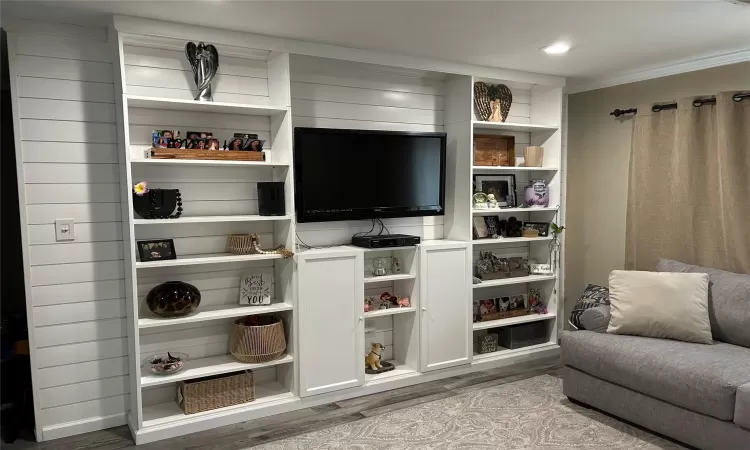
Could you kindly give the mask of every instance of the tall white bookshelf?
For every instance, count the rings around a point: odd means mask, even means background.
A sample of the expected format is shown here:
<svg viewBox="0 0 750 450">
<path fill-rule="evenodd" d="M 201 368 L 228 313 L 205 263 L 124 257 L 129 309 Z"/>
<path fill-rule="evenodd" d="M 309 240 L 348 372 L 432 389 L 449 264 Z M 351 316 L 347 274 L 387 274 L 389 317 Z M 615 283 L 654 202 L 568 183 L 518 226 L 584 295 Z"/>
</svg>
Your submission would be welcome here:
<svg viewBox="0 0 750 450">
<path fill-rule="evenodd" d="M 279 255 L 236 255 L 225 252 L 228 234 L 258 232 L 263 248 L 281 245 L 293 250 L 295 246 L 291 108 L 288 53 L 235 48 L 227 55 L 222 54 L 219 75 L 213 84 L 215 101 L 210 103 L 194 101 L 185 74 L 184 40 L 137 37 L 112 30 L 110 36 L 116 60 L 115 69 L 121 177 L 123 232 L 125 255 L 130 372 L 130 402 L 129 425 L 135 434 L 157 434 L 161 430 L 188 425 L 197 431 L 208 418 L 219 418 L 229 413 L 251 413 L 267 406 L 293 401 L 296 397 L 295 345 L 296 298 L 294 292 L 294 262 Z M 146 159 L 152 129 L 179 129 L 184 136 L 188 130 L 209 131 L 222 141 L 236 132 L 256 133 L 265 141 L 266 162 Z M 252 369 L 256 382 L 256 400 L 249 404 L 189 415 L 183 414 L 174 398 L 178 381 Z M 237 361 L 228 352 L 227 342 L 232 322 L 238 318 L 258 314 L 275 314 L 284 320 L 287 339 L 286 355 L 267 363 L 249 364 Z M 203 294 L 198 312 L 176 319 L 165 319 L 152 315 L 145 304 L 145 295 L 156 285 L 173 279 L 194 284 Z M 146 180 L 151 188 L 179 189 L 183 199 L 183 215 L 176 219 L 144 220 L 133 214 L 132 185 Z M 239 305 L 239 282 L 244 273 L 261 267 L 274 270 L 274 296 L 271 305 L 255 307 Z M 262 181 L 284 181 L 286 216 L 272 217 L 258 215 L 256 183 Z M 183 351 L 191 357 L 181 372 L 172 376 L 158 377 L 141 368 L 142 361 L 151 354 L 166 351 Z M 135 254 L 137 240 L 174 239 L 177 259 L 141 263 Z M 239 92 L 234 101 L 224 90 Z"/>
</svg>

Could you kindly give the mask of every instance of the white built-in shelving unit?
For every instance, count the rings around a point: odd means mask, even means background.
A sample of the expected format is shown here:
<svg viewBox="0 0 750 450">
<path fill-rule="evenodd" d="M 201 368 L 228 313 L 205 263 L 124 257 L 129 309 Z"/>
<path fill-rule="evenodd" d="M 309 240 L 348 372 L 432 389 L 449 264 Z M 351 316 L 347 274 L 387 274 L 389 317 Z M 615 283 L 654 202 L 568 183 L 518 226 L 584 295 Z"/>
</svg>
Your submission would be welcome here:
<svg viewBox="0 0 750 450">
<path fill-rule="evenodd" d="M 473 240 L 472 217 L 489 215 L 547 222 L 560 219 L 563 206 L 562 79 L 484 68 L 481 77 L 455 73 L 441 65 L 421 69 L 357 63 L 303 56 L 299 66 L 319 71 L 294 77 L 294 54 L 257 36 L 191 27 L 188 31 L 174 26 L 154 37 L 151 28 L 116 20 L 110 35 L 115 64 L 120 155 L 123 231 L 127 296 L 130 424 L 138 444 L 459 374 L 558 354 L 557 336 L 561 299 L 560 273 L 488 281 L 472 286 L 473 267 L 481 249 L 503 257 L 520 256 L 548 263 L 550 237 Z M 423 239 L 421 245 L 386 249 L 364 249 L 341 244 L 364 224 L 297 224 L 294 218 L 292 105 L 300 110 L 294 125 L 447 132 L 446 212 L 444 217 L 388 222 L 392 229 L 414 227 Z M 256 133 L 266 141 L 266 162 L 146 159 L 153 129 L 206 130 L 223 140 L 236 132 Z M 256 401 L 191 415 L 184 415 L 175 400 L 176 382 L 248 370 L 254 371 Z M 284 319 L 288 350 L 281 358 L 262 364 L 239 363 L 228 352 L 228 335 L 234 319 L 255 314 L 275 314 Z M 528 180 L 545 178 L 551 190 L 551 204 L 546 208 L 472 209 L 472 176 L 476 174 L 514 174 L 520 200 Z M 187 281 L 202 290 L 202 303 L 195 313 L 174 320 L 155 317 L 144 305 L 145 296 L 154 286 L 169 280 Z M 529 287 L 539 287 L 549 313 L 472 323 L 472 300 L 527 292 Z M 192 76 L 182 51 L 187 39 L 216 44 L 222 59 L 211 103 L 193 101 Z M 154 188 L 181 189 L 184 211 L 179 219 L 144 220 L 133 215 L 131 186 L 144 179 Z M 546 343 L 514 350 L 500 348 L 492 354 L 474 355 L 474 338 L 497 328 L 532 322 L 544 323 L 548 330 Z M 473 84 L 477 81 L 507 84 L 515 97 L 508 123 L 479 122 L 473 108 Z M 472 146 L 474 134 L 510 134 L 516 137 L 516 167 L 474 166 Z M 249 307 L 238 305 L 239 279 L 250 270 L 272 269 L 276 280 L 272 305 Z M 292 260 L 273 255 L 235 255 L 225 252 L 227 235 L 235 233 L 257 233 L 264 248 L 283 245 L 296 253 Z M 285 181 L 286 216 L 266 217 L 258 215 L 256 182 Z M 142 370 L 141 361 L 152 353 L 170 350 L 189 354 L 184 371 L 161 378 Z M 177 259 L 143 263 L 134 255 L 137 240 L 174 239 Z M 364 358 L 374 341 L 385 345 L 383 359 L 395 364 L 395 370 L 378 374 L 365 374 Z M 410 298 L 410 306 L 364 312 L 363 301 L 366 296 L 378 297 L 383 291 Z M 544 167 L 524 167 L 522 156 L 525 145 L 541 145 L 545 148 Z M 374 258 L 398 259 L 400 269 L 380 277 L 371 273 Z M 302 249 L 296 233 L 313 237 L 318 248 Z M 416 108 L 400 108 L 398 102 L 413 102 Z M 387 97 L 389 88 L 399 95 Z"/>
</svg>

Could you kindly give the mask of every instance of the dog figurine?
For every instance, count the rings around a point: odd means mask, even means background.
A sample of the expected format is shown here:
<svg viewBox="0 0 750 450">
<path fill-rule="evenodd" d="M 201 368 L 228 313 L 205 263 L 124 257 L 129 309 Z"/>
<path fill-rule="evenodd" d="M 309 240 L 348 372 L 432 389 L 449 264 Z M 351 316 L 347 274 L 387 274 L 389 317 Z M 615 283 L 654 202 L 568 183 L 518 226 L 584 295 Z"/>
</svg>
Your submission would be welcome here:
<svg viewBox="0 0 750 450">
<path fill-rule="evenodd" d="M 382 365 L 380 361 L 382 353 L 385 347 L 379 343 L 372 343 L 371 351 L 365 358 L 365 366 L 370 368 L 371 370 L 376 371 L 382 368 Z"/>
</svg>

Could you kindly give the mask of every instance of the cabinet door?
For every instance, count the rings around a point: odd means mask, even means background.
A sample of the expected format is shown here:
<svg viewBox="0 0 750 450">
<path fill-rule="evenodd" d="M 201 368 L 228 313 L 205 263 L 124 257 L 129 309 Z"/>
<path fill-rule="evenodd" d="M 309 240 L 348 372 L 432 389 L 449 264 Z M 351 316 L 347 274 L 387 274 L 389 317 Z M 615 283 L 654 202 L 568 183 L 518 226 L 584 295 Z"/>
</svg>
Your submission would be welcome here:
<svg viewBox="0 0 750 450">
<path fill-rule="evenodd" d="M 420 253 L 420 283 L 421 321 L 421 372 L 435 370 L 470 363 L 472 359 L 471 341 L 472 335 L 471 314 L 472 302 L 471 291 L 470 262 L 471 254 L 467 244 L 453 243 L 421 246 Z"/>
<path fill-rule="evenodd" d="M 364 313 L 363 309 L 364 289 L 363 285 L 364 267 L 362 252 L 341 252 L 302 254 L 298 256 L 298 303 L 300 382 L 300 396 L 308 396 L 362 385 L 364 381 Z"/>
</svg>

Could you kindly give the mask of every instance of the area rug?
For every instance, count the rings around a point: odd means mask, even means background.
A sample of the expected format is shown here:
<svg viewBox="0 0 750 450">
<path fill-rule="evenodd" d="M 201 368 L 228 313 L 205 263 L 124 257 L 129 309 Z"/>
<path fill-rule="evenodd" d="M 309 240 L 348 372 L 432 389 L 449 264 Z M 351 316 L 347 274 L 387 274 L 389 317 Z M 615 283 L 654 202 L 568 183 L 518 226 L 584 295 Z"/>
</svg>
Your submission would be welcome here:
<svg viewBox="0 0 750 450">
<path fill-rule="evenodd" d="M 598 412 L 572 404 L 562 393 L 562 380 L 549 374 L 472 392 L 396 411 L 254 447 L 253 450 L 331 449 L 382 450 L 403 450 L 530 449 L 572 449 L 611 450 L 682 449 L 682 447 Z"/>
</svg>

